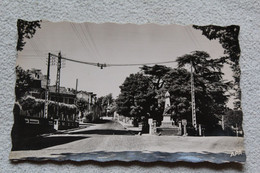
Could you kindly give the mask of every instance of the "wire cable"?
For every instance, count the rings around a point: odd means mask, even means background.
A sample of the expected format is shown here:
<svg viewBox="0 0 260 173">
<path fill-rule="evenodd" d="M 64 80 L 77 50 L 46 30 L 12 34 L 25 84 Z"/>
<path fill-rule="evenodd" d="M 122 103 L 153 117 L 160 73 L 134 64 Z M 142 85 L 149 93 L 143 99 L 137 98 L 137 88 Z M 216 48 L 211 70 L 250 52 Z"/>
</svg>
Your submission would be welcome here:
<svg viewBox="0 0 260 173">
<path fill-rule="evenodd" d="M 175 63 L 177 62 L 175 61 L 169 61 L 157 62 L 141 63 L 137 63 L 129 64 L 131 63 L 125 64 L 117 64 L 101 63 L 90 62 L 84 61 L 76 60 L 64 57 L 61 57 L 61 59 L 62 59 L 73 62 L 78 63 L 89 65 L 95 66 L 103 68 L 104 67 L 109 67 L 124 66 L 140 66 L 147 65 L 160 64 Z M 51 56 L 58 57 L 57 55 L 51 54 Z"/>
</svg>

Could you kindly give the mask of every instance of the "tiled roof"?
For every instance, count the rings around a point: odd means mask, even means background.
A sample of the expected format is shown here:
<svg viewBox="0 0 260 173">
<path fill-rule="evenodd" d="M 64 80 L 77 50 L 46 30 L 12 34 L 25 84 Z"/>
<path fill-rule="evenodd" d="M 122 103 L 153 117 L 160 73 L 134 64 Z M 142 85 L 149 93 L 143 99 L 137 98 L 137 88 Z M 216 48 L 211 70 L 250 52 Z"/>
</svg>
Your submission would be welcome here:
<svg viewBox="0 0 260 173">
<path fill-rule="evenodd" d="M 60 94 L 64 94 L 75 95 L 73 92 L 69 91 L 64 87 L 60 87 Z M 56 92 L 56 86 L 49 86 L 49 92 L 54 93 Z"/>
</svg>

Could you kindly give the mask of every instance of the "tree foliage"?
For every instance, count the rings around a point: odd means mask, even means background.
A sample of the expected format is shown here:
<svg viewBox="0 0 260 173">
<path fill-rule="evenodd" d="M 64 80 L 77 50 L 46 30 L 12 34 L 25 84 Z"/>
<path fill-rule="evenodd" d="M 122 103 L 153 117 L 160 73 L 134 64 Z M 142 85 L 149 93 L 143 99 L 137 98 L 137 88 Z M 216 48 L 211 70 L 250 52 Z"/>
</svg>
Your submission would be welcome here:
<svg viewBox="0 0 260 173">
<path fill-rule="evenodd" d="M 45 100 L 41 99 L 36 99 L 35 97 L 28 95 L 23 97 L 19 100 L 19 104 L 21 105 L 23 111 L 27 111 L 32 115 L 36 114 L 44 110 L 44 108 Z M 56 117 L 56 110 L 58 106 L 59 108 L 60 113 L 66 114 L 67 115 L 71 115 L 75 113 L 76 111 L 76 107 L 77 106 L 73 105 L 62 103 L 51 101 L 49 101 L 48 107 L 49 115 L 51 115 L 54 117 Z"/>
<path fill-rule="evenodd" d="M 230 82 L 225 82 L 222 78 L 223 74 L 221 71 L 223 64 L 217 60 L 212 60 L 206 52 L 196 51 L 195 52 L 176 58 L 180 69 L 177 75 L 175 71 L 175 80 L 172 81 L 170 91 L 175 91 L 174 97 L 180 98 L 183 100 L 179 103 L 183 106 L 187 108 L 179 110 L 174 111 L 180 114 L 183 112 L 184 116 L 187 117 L 186 113 L 191 114 L 191 107 L 184 104 L 184 103 L 188 103 L 186 99 L 190 100 L 190 96 L 182 97 L 184 96 L 178 96 L 178 93 L 190 93 L 190 77 L 190 73 L 181 68 L 186 64 L 190 64 L 194 69 L 193 75 L 194 77 L 195 97 L 197 118 L 197 122 L 204 125 L 211 126 L 217 123 L 218 119 L 218 115 L 223 115 L 227 101 L 229 96 L 227 92 L 230 86 Z M 177 83 L 176 77 L 182 78 L 181 83 Z M 172 108 L 178 108 L 178 105 L 174 107 L 174 103 Z M 183 73 L 180 76 L 180 72 Z"/>
<path fill-rule="evenodd" d="M 16 66 L 16 83 L 15 88 L 16 100 L 18 100 L 23 96 L 24 96 L 27 91 L 31 88 L 33 84 L 33 80 L 30 75 L 29 70 L 26 71 L 19 66 Z"/>
<path fill-rule="evenodd" d="M 151 79 L 153 84 L 153 88 L 154 90 L 158 90 L 163 87 L 164 83 L 163 79 L 162 81 L 164 75 L 171 70 L 169 69 L 171 68 L 161 65 L 155 65 L 151 67 L 149 66 L 144 65 L 141 69 L 144 73 L 146 75 L 150 76 Z"/>
<path fill-rule="evenodd" d="M 219 61 L 224 62 L 230 64 L 233 71 L 234 83 L 234 87 L 236 90 L 236 97 L 237 101 L 234 104 L 234 105 L 236 109 L 240 109 L 241 107 L 241 102 L 240 104 L 241 96 L 241 92 L 239 84 L 240 82 L 240 76 L 241 72 L 239 66 L 239 60 L 241 49 L 240 51 L 239 41 L 238 39 L 240 27 L 235 25 L 224 27 L 212 25 L 206 26 L 198 26 L 194 25 L 193 27 L 202 31 L 202 34 L 206 36 L 210 40 L 214 39 L 218 39 L 220 44 L 221 44 L 224 49 L 224 52 L 225 56 L 220 58 Z"/>
<path fill-rule="evenodd" d="M 239 127 L 238 128 L 238 130 L 242 130 L 242 127 L 243 115 L 241 110 L 234 110 L 228 109 L 225 114 L 224 118 L 225 126 L 229 128 Z"/>
<path fill-rule="evenodd" d="M 25 38 L 29 39 L 33 37 L 33 36 L 36 32 L 36 29 L 41 27 L 40 22 L 42 21 L 26 21 L 19 19 L 18 18 L 17 25 L 18 35 L 17 48 L 16 46 L 17 51 L 22 51 L 24 46 L 26 43 Z"/>
<path fill-rule="evenodd" d="M 97 103 L 96 103 L 101 109 L 102 115 L 105 116 L 109 114 L 110 115 L 115 112 L 116 108 L 115 100 L 113 98 L 112 93 L 107 94 L 109 95 L 99 97 L 97 100 Z"/>
<path fill-rule="evenodd" d="M 141 73 L 135 73 L 137 74 L 132 74 L 128 77 L 125 79 L 124 83 L 120 86 L 121 92 L 119 96 L 116 101 L 117 107 L 117 111 L 118 113 L 127 117 L 133 117 L 135 122 L 136 121 L 144 123 L 143 124 L 143 130 L 145 133 L 148 129 L 148 118 L 158 119 L 160 119 L 159 123 L 162 119 L 162 111 L 164 110 L 159 108 L 161 107 L 158 107 L 158 102 L 156 97 L 156 93 L 153 89 L 153 86 L 151 82 L 152 81 L 151 77 L 145 75 Z"/>
<path fill-rule="evenodd" d="M 129 117 L 134 117 L 138 119 L 145 116 L 145 119 L 152 118 L 156 120 L 160 123 L 164 111 L 163 107 L 165 102 L 165 93 L 168 91 L 170 95 L 171 106 L 166 113 L 170 113 L 173 119 L 176 122 L 186 118 L 191 126 L 191 76 L 190 65 L 194 70 L 193 75 L 194 81 L 196 105 L 197 123 L 201 124 L 210 129 L 217 125 L 220 117 L 224 114 L 225 109 L 229 96 L 227 91 L 229 90 L 232 85 L 228 82 L 223 80 L 223 75 L 222 71 L 223 63 L 217 59 L 212 59 L 207 52 L 200 51 L 196 51 L 189 54 L 187 54 L 177 58 L 178 68 L 172 68 L 160 65 L 150 66 L 145 66 L 141 67 L 142 73 L 131 74 L 130 76 L 125 79 L 124 83 L 120 86 L 121 92 L 116 102 L 117 104 L 117 112 L 122 115 Z"/>
<path fill-rule="evenodd" d="M 124 83 L 120 86 L 121 92 L 116 102 L 118 106 L 118 110 L 117 108 L 118 113 L 128 117 L 133 117 L 137 115 L 145 115 L 147 110 L 148 104 L 145 103 L 149 96 L 149 92 L 148 90 L 150 86 L 150 79 L 142 74 L 140 73 L 136 73 L 138 74 L 130 74 L 130 76 L 125 79 Z"/>
<path fill-rule="evenodd" d="M 81 116 L 83 116 L 83 112 L 88 108 L 88 102 L 83 98 L 77 98 L 75 104 L 78 109 L 81 113 Z"/>
</svg>

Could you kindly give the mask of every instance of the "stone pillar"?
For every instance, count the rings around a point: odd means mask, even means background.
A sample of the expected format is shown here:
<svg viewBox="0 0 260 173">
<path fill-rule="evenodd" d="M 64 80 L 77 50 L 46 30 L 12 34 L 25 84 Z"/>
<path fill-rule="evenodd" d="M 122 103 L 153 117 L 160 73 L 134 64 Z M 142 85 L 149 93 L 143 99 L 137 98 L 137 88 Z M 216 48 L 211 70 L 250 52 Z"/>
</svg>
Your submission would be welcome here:
<svg viewBox="0 0 260 173">
<path fill-rule="evenodd" d="M 202 136 L 202 133 L 201 124 L 199 124 L 199 136 Z"/>
<path fill-rule="evenodd" d="M 178 135 L 182 135 L 182 126 L 181 122 L 178 122 L 178 132 L 179 130 Z"/>
<path fill-rule="evenodd" d="M 182 120 L 182 124 L 184 127 L 184 132 L 183 136 L 187 136 L 187 127 L 186 129 L 187 124 L 187 120 L 185 119 Z"/>
<path fill-rule="evenodd" d="M 152 135 L 153 133 L 153 119 L 151 118 L 148 119 L 149 129 L 149 134 Z"/>
</svg>

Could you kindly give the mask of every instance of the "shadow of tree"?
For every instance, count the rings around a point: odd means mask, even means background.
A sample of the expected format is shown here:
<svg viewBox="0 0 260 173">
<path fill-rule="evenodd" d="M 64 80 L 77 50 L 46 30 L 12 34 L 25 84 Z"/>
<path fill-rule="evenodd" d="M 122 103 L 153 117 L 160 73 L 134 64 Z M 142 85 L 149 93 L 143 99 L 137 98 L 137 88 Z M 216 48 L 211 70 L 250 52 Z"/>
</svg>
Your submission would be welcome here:
<svg viewBox="0 0 260 173">
<path fill-rule="evenodd" d="M 79 140 L 87 138 L 90 138 L 88 137 L 70 136 L 57 136 L 53 137 L 38 137 L 22 139 L 12 146 L 12 151 L 23 150 L 39 150 L 41 149 L 64 144 Z"/>
</svg>

